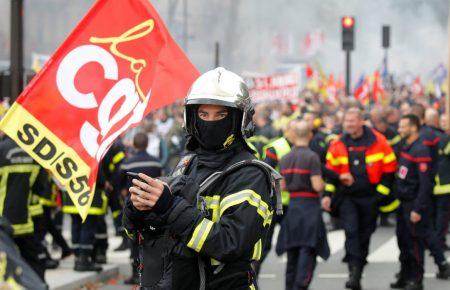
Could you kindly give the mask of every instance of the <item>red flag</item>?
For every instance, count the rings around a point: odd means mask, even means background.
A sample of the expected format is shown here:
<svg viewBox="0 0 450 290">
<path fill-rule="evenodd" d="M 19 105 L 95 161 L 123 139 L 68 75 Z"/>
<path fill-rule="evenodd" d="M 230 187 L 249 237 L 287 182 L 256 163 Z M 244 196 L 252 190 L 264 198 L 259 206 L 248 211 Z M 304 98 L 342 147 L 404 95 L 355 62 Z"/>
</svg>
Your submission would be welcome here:
<svg viewBox="0 0 450 290">
<path fill-rule="evenodd" d="M 354 95 L 355 99 L 356 99 L 363 105 L 367 105 L 369 102 L 369 90 L 370 90 L 369 86 L 369 82 L 366 77 L 356 89 L 355 88 Z"/>
<path fill-rule="evenodd" d="M 157 13 L 147 0 L 98 0 L 66 40 L 22 93 L 0 124 L 0 128 L 37 161 L 43 166 L 53 172 L 55 176 L 65 187 L 82 217 L 86 216 L 92 201 L 99 162 L 115 139 L 130 126 L 137 126 L 148 112 L 171 103 L 185 95 L 191 84 L 198 75 L 197 71 L 171 37 Z"/>
<path fill-rule="evenodd" d="M 384 89 L 380 75 L 378 70 L 376 70 L 374 74 L 373 86 L 372 89 L 373 99 L 375 103 L 377 103 L 383 100 L 385 94 Z"/>
<path fill-rule="evenodd" d="M 421 82 L 420 76 L 417 76 L 414 81 L 414 82 L 411 87 L 412 93 L 418 96 L 422 96 L 424 93 L 424 89 Z"/>
</svg>

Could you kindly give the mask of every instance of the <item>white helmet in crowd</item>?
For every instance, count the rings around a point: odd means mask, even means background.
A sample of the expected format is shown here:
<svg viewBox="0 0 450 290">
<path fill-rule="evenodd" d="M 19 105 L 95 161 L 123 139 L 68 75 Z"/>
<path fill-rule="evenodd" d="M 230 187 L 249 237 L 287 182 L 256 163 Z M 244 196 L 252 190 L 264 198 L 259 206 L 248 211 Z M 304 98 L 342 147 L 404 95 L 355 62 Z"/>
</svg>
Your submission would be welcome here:
<svg viewBox="0 0 450 290">
<path fill-rule="evenodd" d="M 189 134 L 195 136 L 195 119 L 196 113 L 195 108 L 199 105 L 205 104 L 220 105 L 236 109 L 243 114 L 239 117 L 241 134 L 244 139 L 252 136 L 254 129 L 252 118 L 254 113 L 254 109 L 250 98 L 247 86 L 242 78 L 236 74 L 220 67 L 203 74 L 194 82 L 190 89 L 188 94 L 185 99 L 185 112 L 184 116 L 186 129 Z"/>
</svg>

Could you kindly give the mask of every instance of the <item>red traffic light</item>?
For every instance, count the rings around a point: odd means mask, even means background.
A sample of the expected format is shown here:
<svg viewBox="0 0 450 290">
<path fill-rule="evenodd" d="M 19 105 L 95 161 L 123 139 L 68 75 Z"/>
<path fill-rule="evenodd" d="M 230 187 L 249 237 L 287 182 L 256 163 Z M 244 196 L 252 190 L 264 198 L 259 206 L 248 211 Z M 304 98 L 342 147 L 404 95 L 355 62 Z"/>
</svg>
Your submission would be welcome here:
<svg viewBox="0 0 450 290">
<path fill-rule="evenodd" d="M 354 24 L 354 18 L 349 16 L 347 16 L 342 18 L 342 24 L 344 28 L 351 28 Z"/>
</svg>

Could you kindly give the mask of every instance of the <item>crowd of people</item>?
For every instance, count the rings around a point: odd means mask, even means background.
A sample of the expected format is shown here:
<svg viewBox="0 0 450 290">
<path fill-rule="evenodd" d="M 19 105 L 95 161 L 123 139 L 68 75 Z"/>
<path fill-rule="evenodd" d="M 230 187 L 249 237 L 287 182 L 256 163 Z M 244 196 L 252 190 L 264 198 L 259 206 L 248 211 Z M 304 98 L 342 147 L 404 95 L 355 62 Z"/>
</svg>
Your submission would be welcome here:
<svg viewBox="0 0 450 290">
<path fill-rule="evenodd" d="M 392 288 L 414 290 L 423 288 L 425 248 L 429 248 L 438 268 L 437 279 L 450 278 L 450 269 L 443 252 L 449 249 L 446 239 L 450 217 L 450 150 L 448 120 L 444 111 L 445 96 L 416 94 L 407 86 L 396 86 L 385 90 L 383 98 L 362 105 L 359 101 L 341 94 L 336 101 L 329 102 L 316 93 L 304 89 L 292 103 L 279 102 L 256 104 L 254 117 L 255 133 L 247 141 L 255 156 L 280 172 L 284 178 L 282 189 L 283 216 L 274 215 L 260 257 L 255 260 L 255 272 L 259 272 L 261 265 L 272 247 L 272 240 L 277 240 L 275 249 L 277 254 L 287 253 L 286 289 L 307 289 L 312 281 L 317 256 L 327 259 L 330 254 L 325 231 L 343 227 L 346 236 L 345 257 L 350 276 L 345 286 L 350 289 L 361 289 L 361 279 L 367 260 L 370 239 L 378 224 L 392 226 L 394 211 L 400 258 L 400 268 Z M 58 267 L 58 260 L 75 255 L 74 271 L 101 271 L 101 264 L 107 263 L 108 232 L 106 219 L 112 218 L 116 234 L 123 237 L 123 242 L 115 251 L 131 250 L 133 275 L 125 283 L 138 284 L 137 244 L 132 243 L 122 225 L 122 209 L 132 181 L 125 172 L 141 172 L 153 178 L 171 173 L 185 152 L 184 105 L 181 101 L 149 114 L 139 127 L 130 129 L 117 140 L 102 160 L 97 179 L 95 197 L 87 218 L 83 223 L 68 195 L 55 179 L 5 135 L 0 143 L 0 171 L 2 184 L 0 190 L 0 219 L 6 218 L 12 226 L 12 237 L 22 256 L 44 282 L 44 270 Z M 71 241 L 66 241 L 62 234 L 62 220 L 65 215 L 71 217 Z M 56 260 L 45 237 L 49 233 L 60 251 L 60 256 Z M 323 210 L 330 214 L 330 224 L 325 227 Z M 281 225 L 279 235 L 274 238 L 274 226 Z"/>
</svg>

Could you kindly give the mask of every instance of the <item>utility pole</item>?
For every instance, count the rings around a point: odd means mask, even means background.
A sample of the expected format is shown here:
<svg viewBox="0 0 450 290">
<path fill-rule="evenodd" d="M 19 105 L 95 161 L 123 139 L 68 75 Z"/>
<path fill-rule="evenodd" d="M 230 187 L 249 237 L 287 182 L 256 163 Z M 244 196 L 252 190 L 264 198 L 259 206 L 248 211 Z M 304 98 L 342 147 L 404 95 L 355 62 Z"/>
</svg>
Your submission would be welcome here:
<svg viewBox="0 0 450 290">
<path fill-rule="evenodd" d="M 189 39 L 188 32 L 188 0 L 183 0 L 183 48 L 186 53 L 188 50 L 188 37 Z"/>
<path fill-rule="evenodd" d="M 11 0 L 11 33 L 10 60 L 11 82 L 11 102 L 15 101 L 18 96 L 19 96 L 23 89 L 23 78 L 24 74 L 23 63 L 23 0 Z"/>
<path fill-rule="evenodd" d="M 219 67 L 220 65 L 220 44 L 217 40 L 215 43 L 215 68 Z"/>
</svg>

